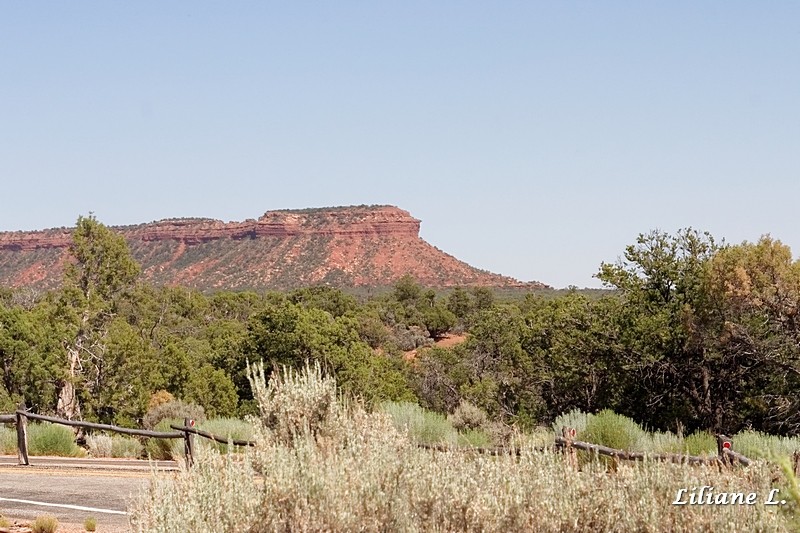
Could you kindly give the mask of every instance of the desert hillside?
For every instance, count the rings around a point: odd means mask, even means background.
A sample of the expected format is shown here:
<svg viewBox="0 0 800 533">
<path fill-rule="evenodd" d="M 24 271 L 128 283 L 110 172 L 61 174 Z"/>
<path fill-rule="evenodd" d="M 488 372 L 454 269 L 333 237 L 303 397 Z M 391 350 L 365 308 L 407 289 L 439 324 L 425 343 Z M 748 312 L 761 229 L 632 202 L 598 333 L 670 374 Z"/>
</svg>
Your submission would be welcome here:
<svg viewBox="0 0 800 533">
<path fill-rule="evenodd" d="M 420 220 L 413 218 L 408 212 L 393 206 L 360 206 L 296 210 L 269 211 L 258 219 L 226 223 L 218 220 L 198 218 L 169 219 L 145 224 L 112 228 L 125 236 L 136 259 L 141 263 L 145 280 L 159 284 L 188 286 L 205 290 L 224 289 L 286 289 L 317 284 L 325 284 L 342 287 L 376 287 L 390 285 L 408 272 L 424 285 L 439 287 L 462 286 L 485 286 L 504 287 L 521 286 L 542 287 L 540 283 L 523 283 L 517 280 L 477 269 L 432 246 L 419 236 Z M 26 232 L 0 232 L 0 286 L 50 288 L 59 285 L 64 263 L 69 260 L 68 247 L 71 240 L 71 228 Z"/>
</svg>

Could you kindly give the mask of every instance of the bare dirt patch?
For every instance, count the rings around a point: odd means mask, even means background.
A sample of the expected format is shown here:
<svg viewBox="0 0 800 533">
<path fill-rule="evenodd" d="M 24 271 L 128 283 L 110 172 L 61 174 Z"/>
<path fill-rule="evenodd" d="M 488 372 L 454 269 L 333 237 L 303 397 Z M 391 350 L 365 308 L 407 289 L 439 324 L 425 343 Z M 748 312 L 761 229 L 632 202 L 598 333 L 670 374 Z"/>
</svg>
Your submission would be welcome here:
<svg viewBox="0 0 800 533">
<path fill-rule="evenodd" d="M 434 342 L 433 345 L 438 347 L 447 348 L 463 343 L 467 337 L 465 334 L 447 334 L 440 339 Z M 404 352 L 404 358 L 409 361 L 415 359 L 418 354 L 426 349 L 426 347 L 416 349 Z"/>
</svg>

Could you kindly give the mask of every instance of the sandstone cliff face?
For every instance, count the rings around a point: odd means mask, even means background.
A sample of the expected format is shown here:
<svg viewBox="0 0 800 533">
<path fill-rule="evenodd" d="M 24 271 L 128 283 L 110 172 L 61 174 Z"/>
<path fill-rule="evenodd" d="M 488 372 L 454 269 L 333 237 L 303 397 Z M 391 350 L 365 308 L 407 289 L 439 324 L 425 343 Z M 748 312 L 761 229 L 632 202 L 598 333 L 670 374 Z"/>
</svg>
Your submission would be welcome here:
<svg viewBox="0 0 800 533">
<path fill-rule="evenodd" d="M 388 286 L 407 273 L 429 286 L 543 286 L 539 284 L 523 284 L 514 279 L 478 270 L 433 247 L 419 237 L 420 222 L 405 211 L 392 206 L 380 206 L 278 211 L 268 212 L 257 220 L 226 223 L 211 219 L 172 219 L 146 224 L 113 228 L 126 237 L 135 258 L 142 264 L 144 278 L 158 284 L 174 284 L 206 289 L 283 289 L 318 284 L 347 287 L 368 286 Z M 44 289 L 56 286 L 60 281 L 71 237 L 71 230 L 62 228 L 42 231 L 0 233 L 0 285 L 16 287 L 27 286 Z"/>
</svg>

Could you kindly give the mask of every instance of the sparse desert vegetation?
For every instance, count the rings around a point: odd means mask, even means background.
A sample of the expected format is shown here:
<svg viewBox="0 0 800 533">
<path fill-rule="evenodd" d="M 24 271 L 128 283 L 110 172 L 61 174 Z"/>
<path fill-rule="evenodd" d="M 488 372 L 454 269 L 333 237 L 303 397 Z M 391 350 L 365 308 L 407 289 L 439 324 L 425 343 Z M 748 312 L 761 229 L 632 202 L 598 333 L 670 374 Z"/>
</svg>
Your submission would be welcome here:
<svg viewBox="0 0 800 533">
<path fill-rule="evenodd" d="M 368 412 L 361 403 L 342 400 L 334 380 L 324 377 L 318 367 L 308 367 L 298 373 L 287 371 L 267 383 L 256 374 L 255 389 L 261 412 L 256 431 L 257 447 L 240 459 L 205 448 L 195 466 L 173 477 L 154 477 L 149 488 L 133 505 L 131 520 L 135 531 L 215 530 L 238 531 L 568 531 L 792 531 L 799 503 L 790 498 L 790 481 L 775 464 L 764 461 L 750 467 L 724 469 L 645 462 L 620 465 L 612 472 L 601 462 L 588 462 L 577 472 L 557 453 L 523 445 L 518 453 L 493 456 L 471 453 L 445 453 L 419 448 L 412 441 L 413 425 L 408 423 L 409 432 L 400 429 L 386 409 Z M 716 491 L 751 492 L 766 496 L 772 488 L 781 488 L 791 501 L 779 508 L 758 503 L 754 506 L 733 505 L 710 508 L 671 505 L 680 487 L 714 486 Z M 620 422 L 608 422 L 605 414 L 597 424 L 610 432 L 620 430 Z M 630 444 L 641 430 L 634 425 L 621 432 Z M 418 418 L 418 414 L 402 415 L 404 419 Z"/>
<path fill-rule="evenodd" d="M 797 450 L 800 427 L 800 322 L 794 318 L 800 305 L 800 266 L 786 246 L 770 237 L 738 245 L 719 245 L 708 235 L 690 229 L 671 235 L 656 231 L 641 235 L 618 262 L 601 265 L 598 276 L 611 290 L 601 294 L 573 291 L 502 298 L 487 287 L 426 288 L 407 275 L 386 292 L 361 297 L 330 287 L 308 287 L 287 292 L 205 294 L 182 287 L 157 287 L 143 282 L 125 241 L 92 217 L 80 218 L 73 236 L 72 260 L 60 288 L 40 295 L 0 289 L 0 411 L 11 413 L 24 401 L 35 413 L 79 417 L 89 421 L 165 430 L 187 417 L 223 437 L 256 440 L 255 450 L 226 450 L 225 444 L 200 444 L 198 464 L 172 481 L 156 481 L 148 497 L 135 505 L 136 527 L 170 531 L 178 517 L 194 529 L 240 527 L 312 530 L 348 530 L 363 522 L 365 529 L 450 530 L 649 528 L 664 522 L 674 529 L 784 530 L 792 525 L 794 502 L 782 507 L 727 508 L 715 513 L 669 505 L 670 495 L 686 482 L 758 492 L 773 484 L 785 484 L 788 496 L 793 482 L 778 465 Z M 714 454 L 716 432 L 732 435 L 738 448 L 759 461 L 749 468 L 727 471 L 650 463 L 624 465 L 580 455 L 580 471 L 570 470 L 549 447 L 562 424 L 576 428 L 579 438 L 634 452 Z M 184 453 L 181 441 L 124 439 L 89 431 L 84 449 L 76 446 L 72 430 L 33 422 L 30 427 L 31 454 L 144 456 L 175 459 Z M 519 454 L 494 456 L 420 449 L 431 444 L 460 448 L 489 447 L 518 450 Z M 0 445 L 13 454 L 15 437 L 3 428 Z"/>
</svg>

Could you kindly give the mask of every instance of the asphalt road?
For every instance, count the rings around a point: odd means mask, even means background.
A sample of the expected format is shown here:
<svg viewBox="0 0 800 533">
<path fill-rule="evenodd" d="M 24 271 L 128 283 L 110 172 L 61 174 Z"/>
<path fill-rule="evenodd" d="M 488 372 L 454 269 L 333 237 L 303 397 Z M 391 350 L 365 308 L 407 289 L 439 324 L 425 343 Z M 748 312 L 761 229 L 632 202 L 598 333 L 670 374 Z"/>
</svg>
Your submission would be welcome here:
<svg viewBox="0 0 800 533">
<path fill-rule="evenodd" d="M 0 460 L 0 513 L 15 520 L 30 521 L 42 514 L 54 514 L 62 524 L 81 524 L 89 516 L 96 517 L 99 531 L 126 531 L 128 524 L 127 508 L 134 496 L 147 484 L 151 474 L 151 466 L 145 461 L 127 461 L 50 458 L 31 458 L 32 466 L 16 466 L 16 458 L 9 464 L 9 458 L 3 456 Z"/>
<path fill-rule="evenodd" d="M 29 461 L 33 467 L 79 469 L 116 470 L 124 470 L 150 472 L 152 463 L 160 470 L 176 469 L 178 464 L 173 461 L 149 461 L 126 459 L 71 458 L 31 456 Z M 14 456 L 0 456 L 0 466 L 13 466 L 18 465 L 18 458 Z"/>
</svg>

